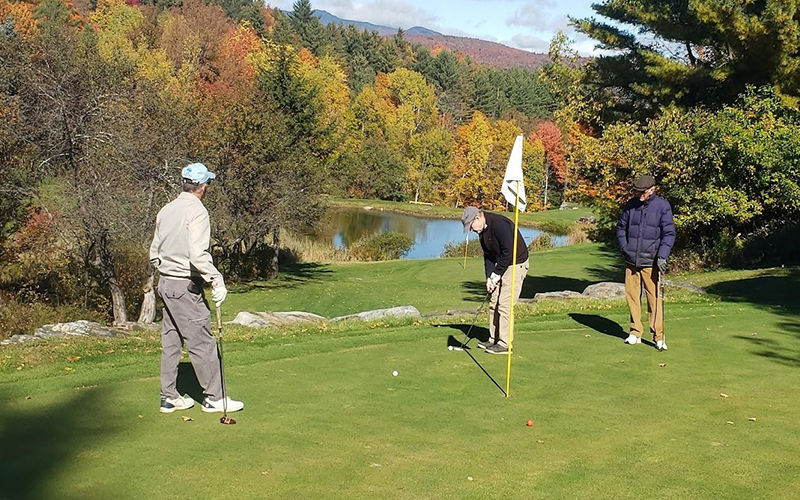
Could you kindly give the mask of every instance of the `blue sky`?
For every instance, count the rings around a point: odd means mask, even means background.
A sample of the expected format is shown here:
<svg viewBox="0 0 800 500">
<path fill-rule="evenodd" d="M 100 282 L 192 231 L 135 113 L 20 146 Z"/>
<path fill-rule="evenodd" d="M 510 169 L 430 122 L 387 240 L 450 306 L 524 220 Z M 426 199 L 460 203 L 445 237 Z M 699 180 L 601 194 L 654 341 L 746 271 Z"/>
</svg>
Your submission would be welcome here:
<svg viewBox="0 0 800 500">
<path fill-rule="evenodd" d="M 407 29 L 419 25 L 450 35 L 465 36 L 498 42 L 513 47 L 536 52 L 547 52 L 549 41 L 558 30 L 563 30 L 575 43 L 574 47 L 583 55 L 596 54 L 593 41 L 574 32 L 568 25 L 568 16 L 580 18 L 593 16 L 590 0 L 312 0 L 312 8 L 325 10 L 341 18 L 372 22 L 376 24 Z M 271 6 L 290 9 L 294 0 L 267 0 Z"/>
</svg>

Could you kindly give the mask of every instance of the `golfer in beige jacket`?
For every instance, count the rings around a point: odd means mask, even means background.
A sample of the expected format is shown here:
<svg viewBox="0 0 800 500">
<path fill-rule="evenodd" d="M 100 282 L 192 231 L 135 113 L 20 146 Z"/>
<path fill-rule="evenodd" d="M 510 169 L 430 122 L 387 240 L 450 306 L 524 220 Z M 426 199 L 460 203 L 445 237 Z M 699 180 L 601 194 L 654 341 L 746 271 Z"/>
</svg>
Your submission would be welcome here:
<svg viewBox="0 0 800 500">
<path fill-rule="evenodd" d="M 210 226 L 208 213 L 202 202 L 210 183 L 216 176 L 200 163 L 189 164 L 182 171 L 182 194 L 162 208 L 157 217 L 154 237 L 150 249 L 150 261 L 160 274 L 158 291 L 164 303 L 161 370 L 161 412 L 166 413 L 191 408 L 195 402 L 188 396 L 182 396 L 177 391 L 177 375 L 184 342 L 198 380 L 205 394 L 201 409 L 206 412 L 222 412 L 224 408 L 219 355 L 216 342 L 211 332 L 210 313 L 203 291 L 204 281 L 212 284 L 212 299 L 218 307 L 226 299 L 227 291 L 221 274 L 214 265 L 210 251 Z M 242 410 L 243 402 L 227 399 L 227 412 Z"/>
</svg>

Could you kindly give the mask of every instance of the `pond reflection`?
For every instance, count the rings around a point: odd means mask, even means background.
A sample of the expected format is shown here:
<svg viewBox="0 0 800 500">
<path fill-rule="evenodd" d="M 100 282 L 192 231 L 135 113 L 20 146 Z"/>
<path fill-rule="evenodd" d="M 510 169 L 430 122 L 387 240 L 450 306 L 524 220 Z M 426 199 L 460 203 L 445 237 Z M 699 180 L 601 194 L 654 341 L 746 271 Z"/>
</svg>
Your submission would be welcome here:
<svg viewBox="0 0 800 500">
<path fill-rule="evenodd" d="M 317 237 L 321 241 L 332 242 L 336 248 L 346 248 L 364 236 L 380 232 L 397 232 L 409 235 L 416 242 L 404 259 L 423 259 L 440 257 L 447 242 L 462 242 L 465 237 L 460 219 L 439 219 L 418 217 L 387 212 L 358 209 L 356 210 L 338 210 L 329 212 Z M 520 231 L 527 244 L 544 232 L 536 229 L 522 227 Z M 567 245 L 567 236 L 552 236 L 553 243 L 557 246 Z M 470 244 L 478 244 L 476 234 L 470 233 Z"/>
</svg>

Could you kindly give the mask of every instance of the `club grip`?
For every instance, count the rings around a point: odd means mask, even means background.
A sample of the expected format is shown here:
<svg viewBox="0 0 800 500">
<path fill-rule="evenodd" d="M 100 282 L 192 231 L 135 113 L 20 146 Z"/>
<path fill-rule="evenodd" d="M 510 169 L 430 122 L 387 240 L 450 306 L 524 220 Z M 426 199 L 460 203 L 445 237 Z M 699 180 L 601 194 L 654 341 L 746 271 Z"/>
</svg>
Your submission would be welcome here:
<svg viewBox="0 0 800 500">
<path fill-rule="evenodd" d="M 216 312 L 217 326 L 218 332 L 221 332 L 222 328 L 221 315 L 221 311 L 220 306 L 216 306 Z"/>
</svg>

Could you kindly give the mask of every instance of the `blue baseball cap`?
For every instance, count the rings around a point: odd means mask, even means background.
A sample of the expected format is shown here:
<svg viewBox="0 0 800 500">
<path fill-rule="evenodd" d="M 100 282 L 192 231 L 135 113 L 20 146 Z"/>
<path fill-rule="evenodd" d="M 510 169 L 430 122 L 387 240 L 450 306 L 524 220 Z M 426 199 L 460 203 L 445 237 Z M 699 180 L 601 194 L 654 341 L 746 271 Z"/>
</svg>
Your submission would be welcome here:
<svg viewBox="0 0 800 500">
<path fill-rule="evenodd" d="M 182 173 L 182 178 L 190 181 L 195 184 L 204 184 L 217 177 L 215 174 L 209 171 L 205 165 L 201 163 L 193 163 L 183 168 Z"/>
</svg>

